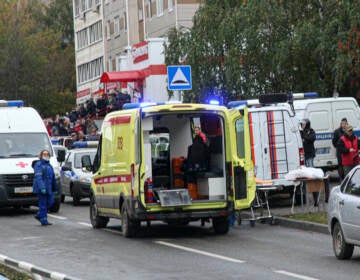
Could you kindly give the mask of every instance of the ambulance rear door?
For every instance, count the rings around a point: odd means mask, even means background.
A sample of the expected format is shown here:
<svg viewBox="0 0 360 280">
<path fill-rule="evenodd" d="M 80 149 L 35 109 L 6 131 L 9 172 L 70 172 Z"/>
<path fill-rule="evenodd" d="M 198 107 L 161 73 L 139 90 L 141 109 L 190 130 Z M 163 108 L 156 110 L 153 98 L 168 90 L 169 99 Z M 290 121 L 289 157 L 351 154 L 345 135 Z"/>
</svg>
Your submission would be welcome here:
<svg viewBox="0 0 360 280">
<path fill-rule="evenodd" d="M 250 207 L 251 203 L 255 197 L 256 186 L 254 178 L 253 165 L 251 158 L 251 152 L 250 139 L 248 115 L 248 111 L 247 107 L 239 109 L 233 109 L 229 110 L 229 133 L 226 140 L 227 146 L 227 155 L 231 165 L 231 182 L 233 193 L 234 207 L 236 211 Z"/>
</svg>

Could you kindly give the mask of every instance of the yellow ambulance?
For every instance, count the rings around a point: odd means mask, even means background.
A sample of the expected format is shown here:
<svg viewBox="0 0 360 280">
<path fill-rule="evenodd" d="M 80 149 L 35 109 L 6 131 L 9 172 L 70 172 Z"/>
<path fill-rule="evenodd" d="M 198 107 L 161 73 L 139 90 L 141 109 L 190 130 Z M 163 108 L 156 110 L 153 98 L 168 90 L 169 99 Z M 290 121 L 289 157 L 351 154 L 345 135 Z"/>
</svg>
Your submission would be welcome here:
<svg viewBox="0 0 360 280">
<path fill-rule="evenodd" d="M 183 104 L 126 104 L 123 110 L 110 113 L 104 118 L 98 150 L 93 163 L 86 157 L 82 159 L 83 166 L 93 170 L 90 200 L 90 220 L 94 228 L 105 228 L 110 218 L 122 219 L 122 229 L 124 237 L 134 237 L 142 222 L 161 221 L 170 224 L 186 224 L 192 221 L 211 221 L 215 232 L 222 235 L 228 232 L 231 215 L 235 211 L 249 207 L 255 196 L 256 186 L 254 178 L 250 144 L 249 128 L 247 108 L 228 109 L 222 106 L 203 104 Z M 200 127 L 206 138 L 206 157 L 204 166 L 191 165 L 189 153 L 196 135 L 194 129 Z"/>
</svg>

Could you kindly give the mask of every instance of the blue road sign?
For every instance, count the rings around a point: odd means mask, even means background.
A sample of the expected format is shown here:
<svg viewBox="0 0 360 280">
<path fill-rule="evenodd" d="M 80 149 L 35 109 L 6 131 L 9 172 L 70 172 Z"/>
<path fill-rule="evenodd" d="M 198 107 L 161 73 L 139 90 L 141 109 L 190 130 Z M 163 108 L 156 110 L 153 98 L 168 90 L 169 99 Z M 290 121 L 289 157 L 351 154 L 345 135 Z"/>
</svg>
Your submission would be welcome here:
<svg viewBox="0 0 360 280">
<path fill-rule="evenodd" d="M 169 66 L 167 67 L 168 77 L 168 89 L 171 90 L 190 90 L 192 89 L 191 70 L 191 66 L 187 65 L 175 65 L 173 66 Z"/>
</svg>

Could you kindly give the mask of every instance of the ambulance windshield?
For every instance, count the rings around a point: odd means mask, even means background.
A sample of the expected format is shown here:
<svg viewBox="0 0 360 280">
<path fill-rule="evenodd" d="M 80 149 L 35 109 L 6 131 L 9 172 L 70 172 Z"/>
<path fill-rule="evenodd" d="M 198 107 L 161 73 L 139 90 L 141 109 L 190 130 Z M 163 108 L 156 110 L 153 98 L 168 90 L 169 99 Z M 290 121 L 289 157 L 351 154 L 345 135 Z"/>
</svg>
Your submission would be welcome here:
<svg viewBox="0 0 360 280">
<path fill-rule="evenodd" d="M 18 158 L 37 157 L 42 150 L 45 149 L 49 150 L 52 156 L 52 148 L 49 139 L 48 135 L 45 133 L 0 133 L 0 158 Z"/>
</svg>

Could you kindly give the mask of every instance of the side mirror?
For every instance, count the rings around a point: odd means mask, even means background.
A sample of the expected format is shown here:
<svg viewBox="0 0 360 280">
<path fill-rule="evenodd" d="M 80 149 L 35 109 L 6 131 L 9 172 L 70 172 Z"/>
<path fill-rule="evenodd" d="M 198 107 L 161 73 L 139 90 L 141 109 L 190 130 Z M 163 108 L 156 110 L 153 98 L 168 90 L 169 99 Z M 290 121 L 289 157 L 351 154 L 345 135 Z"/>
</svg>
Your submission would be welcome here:
<svg viewBox="0 0 360 280">
<path fill-rule="evenodd" d="M 57 161 L 59 162 L 63 162 L 65 161 L 65 157 L 66 151 L 64 150 L 58 150 L 57 155 Z"/>
<path fill-rule="evenodd" d="M 71 171 L 71 167 L 70 167 L 66 165 L 65 165 L 61 167 L 61 170 L 64 171 Z"/>
<path fill-rule="evenodd" d="M 84 155 L 81 157 L 81 161 L 82 167 L 89 171 L 92 171 L 92 166 L 91 159 L 89 155 Z"/>
</svg>

